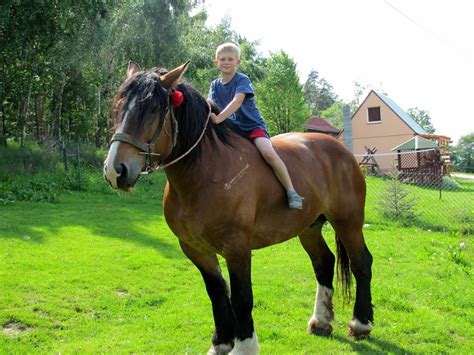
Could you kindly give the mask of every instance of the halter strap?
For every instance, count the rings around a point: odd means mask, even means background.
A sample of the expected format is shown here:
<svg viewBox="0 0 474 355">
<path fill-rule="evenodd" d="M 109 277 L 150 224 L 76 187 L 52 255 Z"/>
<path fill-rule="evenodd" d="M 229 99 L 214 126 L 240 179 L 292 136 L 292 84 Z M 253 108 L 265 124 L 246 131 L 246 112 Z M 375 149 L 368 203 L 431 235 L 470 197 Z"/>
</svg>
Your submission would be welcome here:
<svg viewBox="0 0 474 355">
<path fill-rule="evenodd" d="M 209 112 L 203 130 L 195 143 L 182 155 L 170 162 L 163 165 L 158 165 L 157 167 L 153 167 L 152 155 L 153 156 L 161 155 L 153 152 L 155 145 L 155 143 L 162 130 L 172 139 L 172 147 L 169 155 L 176 145 L 178 132 L 178 123 L 174 115 L 173 108 L 170 108 L 168 112 L 165 116 L 165 122 L 169 114 L 171 118 L 172 133 L 170 135 L 165 128 L 165 123 L 164 121 L 162 127 L 158 127 L 149 143 L 146 143 L 126 133 L 115 133 L 112 137 L 111 142 L 118 141 L 124 142 L 129 144 L 140 150 L 140 153 L 147 155 L 147 165 L 145 171 L 140 174 L 149 174 L 160 169 L 163 169 L 172 165 L 188 155 L 199 143 L 202 139 L 207 129 L 207 126 L 212 112 L 210 104 L 207 100 L 206 102 L 209 108 Z"/>
<path fill-rule="evenodd" d="M 160 169 L 163 169 L 172 165 L 180 160 L 189 154 L 199 143 L 203 137 L 206 131 L 209 120 L 212 112 L 211 107 L 208 101 L 206 101 L 208 105 L 209 109 L 208 117 L 207 118 L 202 132 L 200 136 L 196 142 L 183 154 L 179 157 L 170 162 L 160 166 L 154 169 L 156 171 Z"/>
<path fill-rule="evenodd" d="M 138 139 L 128 134 L 124 133 L 115 133 L 112 137 L 111 142 L 118 141 L 129 143 L 131 145 L 141 150 L 141 151 L 148 152 L 150 148 L 154 147 L 154 143 L 150 142 L 149 144 L 145 143 Z"/>
</svg>

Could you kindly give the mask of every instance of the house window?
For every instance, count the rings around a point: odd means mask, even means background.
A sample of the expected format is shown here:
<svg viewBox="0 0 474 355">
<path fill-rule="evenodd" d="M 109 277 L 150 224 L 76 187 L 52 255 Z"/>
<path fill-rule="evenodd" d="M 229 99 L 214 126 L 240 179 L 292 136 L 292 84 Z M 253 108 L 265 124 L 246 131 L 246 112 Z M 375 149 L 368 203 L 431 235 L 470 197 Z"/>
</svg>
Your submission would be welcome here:
<svg viewBox="0 0 474 355">
<path fill-rule="evenodd" d="M 368 122 L 370 123 L 381 122 L 381 120 L 380 107 L 370 107 L 372 108 L 368 108 Z"/>
</svg>

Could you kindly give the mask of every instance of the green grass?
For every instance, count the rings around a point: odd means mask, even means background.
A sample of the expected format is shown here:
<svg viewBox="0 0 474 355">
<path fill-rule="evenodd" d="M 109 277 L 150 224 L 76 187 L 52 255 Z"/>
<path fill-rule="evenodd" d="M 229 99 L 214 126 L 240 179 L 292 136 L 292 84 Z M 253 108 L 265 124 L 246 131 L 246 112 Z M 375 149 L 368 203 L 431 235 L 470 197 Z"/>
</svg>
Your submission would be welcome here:
<svg viewBox="0 0 474 355">
<path fill-rule="evenodd" d="M 449 231 L 450 232 L 464 234 L 470 234 L 474 233 L 474 180 L 456 179 L 456 181 L 459 185 L 458 189 L 438 191 L 440 189 L 404 184 L 402 185 L 410 194 L 409 196 L 415 200 L 414 211 L 417 217 L 413 224 L 427 230 Z M 379 209 L 381 200 L 387 197 L 387 187 L 391 180 L 369 176 L 366 178 L 367 184 L 366 223 L 387 224 L 392 224 L 397 221 L 387 221 L 380 213 Z"/>
<path fill-rule="evenodd" d="M 104 188 L 102 182 L 96 181 L 92 192 L 74 192 L 60 196 L 57 203 L 36 203 L 18 202 L 0 207 L 0 353 L 124 353 L 139 352 L 197 354 L 206 352 L 210 344 L 213 324 L 211 308 L 199 273 L 180 251 L 177 241 L 164 222 L 161 205 L 162 175 L 141 181 L 136 192 L 129 194 L 116 193 Z M 373 276 L 373 302 L 375 306 L 375 325 L 368 341 L 356 341 L 347 336 L 347 322 L 351 316 L 353 304 L 343 305 L 340 287 L 336 286 L 334 334 L 329 338 L 306 335 L 306 323 L 312 312 L 315 290 L 314 278 L 309 259 L 296 239 L 254 252 L 253 263 L 253 281 L 255 301 L 254 319 L 263 354 L 348 353 L 423 353 L 427 352 L 474 353 L 474 296 L 472 290 L 472 278 L 474 257 L 472 237 L 424 231 L 420 229 L 371 224 L 365 231 L 367 244 L 374 257 Z M 333 233 L 331 227 L 325 227 L 326 239 L 334 251 Z"/>
</svg>

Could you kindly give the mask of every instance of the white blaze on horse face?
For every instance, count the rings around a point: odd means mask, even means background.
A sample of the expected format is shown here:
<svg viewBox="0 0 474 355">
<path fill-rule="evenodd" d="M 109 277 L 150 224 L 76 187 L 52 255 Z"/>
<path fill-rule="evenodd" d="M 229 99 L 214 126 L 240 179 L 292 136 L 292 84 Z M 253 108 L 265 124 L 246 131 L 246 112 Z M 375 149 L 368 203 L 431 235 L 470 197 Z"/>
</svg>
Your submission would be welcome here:
<svg viewBox="0 0 474 355">
<path fill-rule="evenodd" d="M 117 188 L 117 177 L 121 175 L 116 172 L 114 166 L 114 162 L 116 158 L 118 149 L 120 143 L 119 141 L 115 141 L 111 143 L 109 150 L 108 155 L 104 163 L 104 173 L 108 181 L 109 181 L 113 188 Z M 130 107 L 125 114 L 123 119 L 116 133 L 124 133 L 127 122 L 129 112 L 134 108 L 135 104 L 135 100 L 134 98 L 130 105 Z"/>
<path fill-rule="evenodd" d="M 235 344 L 233 350 L 228 354 L 232 355 L 236 355 L 259 354 L 259 350 L 260 350 L 257 337 L 255 332 L 254 332 L 251 338 L 248 338 L 243 340 L 235 339 Z"/>
</svg>

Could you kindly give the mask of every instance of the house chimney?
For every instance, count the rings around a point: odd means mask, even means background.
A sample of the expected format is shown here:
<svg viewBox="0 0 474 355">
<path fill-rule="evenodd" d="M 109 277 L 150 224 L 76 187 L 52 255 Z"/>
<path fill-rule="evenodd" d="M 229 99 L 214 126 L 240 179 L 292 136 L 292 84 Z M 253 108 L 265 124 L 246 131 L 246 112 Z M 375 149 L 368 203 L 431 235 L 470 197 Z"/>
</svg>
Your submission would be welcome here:
<svg viewBox="0 0 474 355">
<path fill-rule="evenodd" d="M 344 143 L 347 148 L 352 152 L 353 152 L 353 145 L 352 126 L 352 122 L 350 113 L 350 109 L 349 105 L 345 105 L 343 108 L 344 133 Z"/>
</svg>

